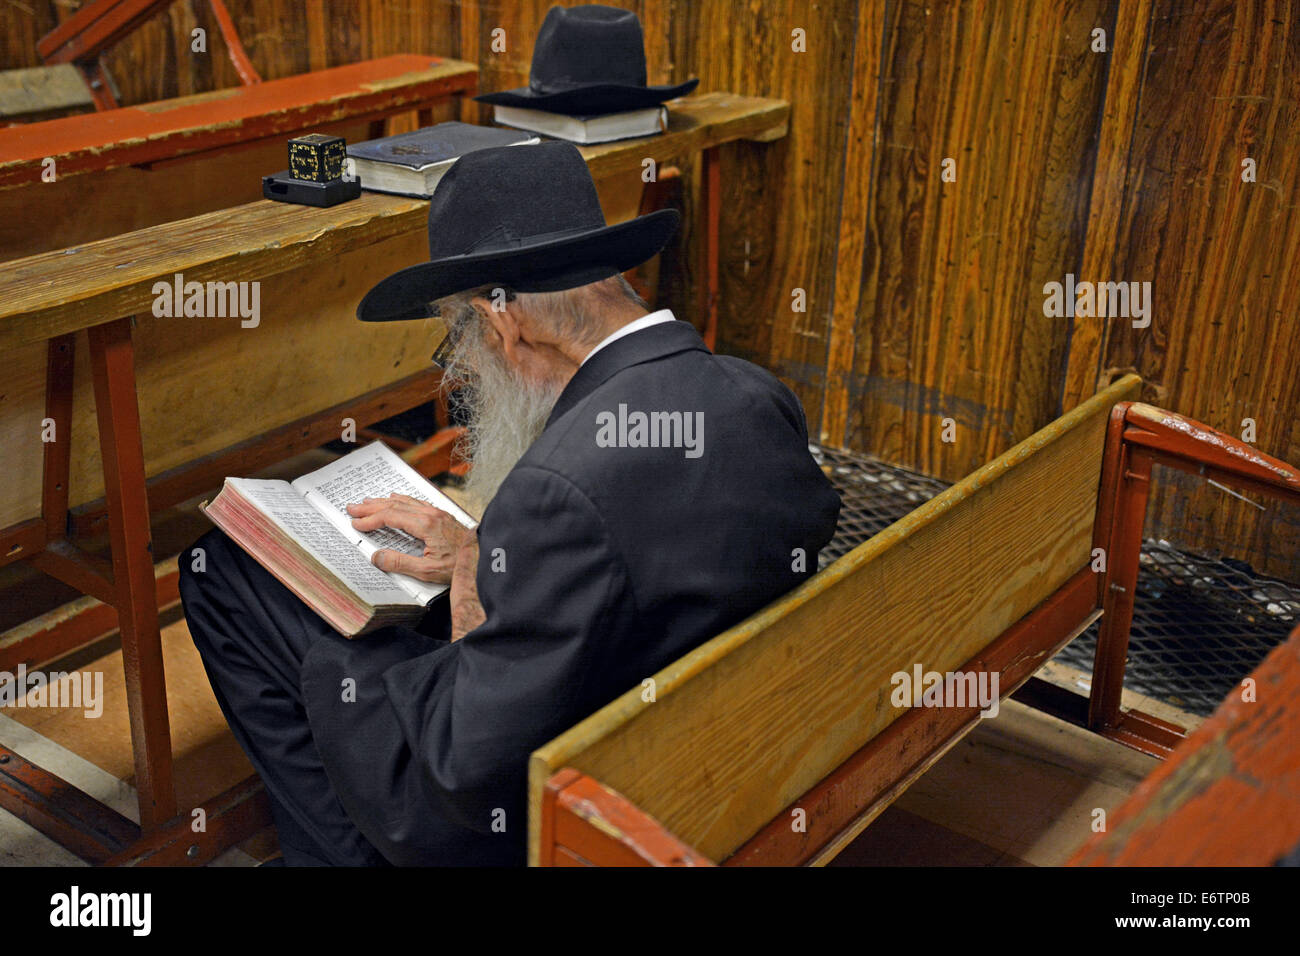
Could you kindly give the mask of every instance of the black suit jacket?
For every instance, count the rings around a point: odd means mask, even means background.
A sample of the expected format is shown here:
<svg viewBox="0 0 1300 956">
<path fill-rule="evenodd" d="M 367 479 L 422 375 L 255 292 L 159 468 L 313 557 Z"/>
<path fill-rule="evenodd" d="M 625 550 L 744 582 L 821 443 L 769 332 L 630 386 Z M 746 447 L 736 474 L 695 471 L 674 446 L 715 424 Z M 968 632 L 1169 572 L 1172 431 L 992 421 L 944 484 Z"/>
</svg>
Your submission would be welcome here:
<svg viewBox="0 0 1300 956">
<path fill-rule="evenodd" d="M 471 862 L 475 859 L 521 859 L 526 831 L 526 778 L 529 753 L 685 653 L 766 605 L 816 571 L 818 552 L 833 536 L 840 499 L 810 455 L 805 419 L 796 397 L 769 373 L 746 361 L 710 353 L 691 325 L 675 320 L 632 333 L 606 346 L 584 363 L 564 390 L 543 432 L 503 483 L 480 522 L 477 584 L 487 621 L 453 645 L 407 631 L 370 640 L 321 642 L 304 664 L 304 691 L 315 739 L 346 809 L 370 840 L 395 862 Z M 679 412 L 704 426 L 697 447 L 629 447 L 642 436 L 631 428 L 618 445 L 618 421 L 635 426 L 635 412 Z M 340 703 L 340 683 L 349 676 L 356 681 L 358 701 Z M 663 430 L 663 445 L 687 435 Z"/>
</svg>

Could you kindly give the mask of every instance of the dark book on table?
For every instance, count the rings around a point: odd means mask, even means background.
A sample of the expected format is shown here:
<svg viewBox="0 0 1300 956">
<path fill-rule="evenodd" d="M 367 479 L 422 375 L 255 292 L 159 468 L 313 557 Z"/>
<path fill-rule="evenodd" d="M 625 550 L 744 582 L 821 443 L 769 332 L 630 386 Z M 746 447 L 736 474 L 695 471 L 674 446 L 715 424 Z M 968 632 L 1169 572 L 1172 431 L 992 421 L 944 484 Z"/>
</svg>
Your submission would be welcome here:
<svg viewBox="0 0 1300 956">
<path fill-rule="evenodd" d="M 349 145 L 346 151 L 363 189 L 426 198 L 431 196 L 437 183 L 458 157 L 485 148 L 538 143 L 538 137 L 515 131 L 456 122 L 445 122 L 410 132 Z"/>
</svg>

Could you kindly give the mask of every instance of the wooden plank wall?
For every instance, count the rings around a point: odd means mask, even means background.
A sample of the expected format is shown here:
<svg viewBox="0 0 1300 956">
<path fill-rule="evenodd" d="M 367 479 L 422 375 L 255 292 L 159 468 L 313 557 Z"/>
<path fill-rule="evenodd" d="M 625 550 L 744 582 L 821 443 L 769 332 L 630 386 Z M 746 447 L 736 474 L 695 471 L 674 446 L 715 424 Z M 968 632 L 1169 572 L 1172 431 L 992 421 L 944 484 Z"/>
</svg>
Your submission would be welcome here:
<svg viewBox="0 0 1300 956">
<path fill-rule="evenodd" d="M 1244 417 L 1256 420 L 1256 447 L 1292 462 L 1300 461 L 1300 323 L 1287 293 L 1300 286 L 1300 232 L 1294 176 L 1300 163 L 1300 0 L 863 0 L 711 2 L 606 0 L 636 10 L 643 20 L 652 83 L 700 76 L 701 87 L 788 98 L 794 107 L 789 138 L 773 145 L 739 144 L 724 149 L 720 347 L 773 368 L 797 393 L 822 441 L 871 451 L 902 465 L 954 481 L 1020 440 L 1124 370 L 1137 369 L 1148 383 L 1145 397 L 1239 435 Z M 525 83 L 533 38 L 550 0 L 227 0 L 254 65 L 267 78 L 398 52 L 443 54 L 479 63 L 485 91 Z M 1288 579 L 1299 579 L 1300 515 L 1274 505 L 1261 512 L 1187 479 L 1173 479 L 1154 496 L 1149 530 L 1188 547 L 1226 552 Z M 238 83 L 205 1 L 178 0 L 107 58 L 126 102 L 144 102 Z M 1043 315 L 1043 284 L 1069 274 L 1092 281 L 1152 281 L 1154 310 L 1150 328 Z M 29 0 L 0 8 L 0 68 L 35 65 L 34 40 L 77 7 L 71 0 Z M 663 268 L 665 303 L 694 316 L 697 272 L 689 230 L 670 249 Z M 208 29 L 208 54 L 190 53 L 190 30 Z M 691 213 L 699 176 L 687 165 L 684 202 Z M 1255 159 L 1257 182 L 1241 183 L 1241 160 Z M 505 30 L 506 51 L 491 49 L 495 28 Z M 1105 30 L 1106 52 L 1093 52 L 1096 29 Z M 463 118 L 486 121 L 488 111 L 470 106 Z M 945 158 L 955 160 L 956 181 L 944 181 Z M 805 53 L 792 49 L 795 30 L 803 31 Z M 807 311 L 791 308 L 799 289 Z"/>
<path fill-rule="evenodd" d="M 1256 422 L 1255 446 L 1286 461 L 1300 464 L 1300 304 L 1300 177 L 1300 3 L 1217 0 L 1193 4 L 1153 1 L 1132 123 L 1125 128 L 1126 180 L 1107 184 L 1114 210 L 1111 228 L 1095 230 L 1096 272 L 1153 283 L 1152 327 L 1138 331 L 1122 320 L 1105 329 L 1095 320 L 1071 353 L 1067 400 L 1077 400 L 1093 381 L 1134 369 L 1148 382 L 1147 398 L 1240 437 L 1247 418 Z M 1300 580 L 1300 509 L 1268 502 L 1262 512 L 1178 472 L 1159 474 L 1147 520 L 1173 540 L 1199 546 L 1225 541 L 1225 550 L 1289 580 Z M 1256 183 L 1241 181 L 1245 159 L 1256 161 Z"/>
</svg>

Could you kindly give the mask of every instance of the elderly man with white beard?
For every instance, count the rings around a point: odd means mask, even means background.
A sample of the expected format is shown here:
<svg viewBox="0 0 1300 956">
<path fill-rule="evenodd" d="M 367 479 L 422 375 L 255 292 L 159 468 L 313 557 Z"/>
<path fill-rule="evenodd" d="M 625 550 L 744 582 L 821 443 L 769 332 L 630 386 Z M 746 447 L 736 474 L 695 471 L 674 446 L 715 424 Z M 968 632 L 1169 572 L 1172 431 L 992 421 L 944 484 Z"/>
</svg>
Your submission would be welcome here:
<svg viewBox="0 0 1300 956">
<path fill-rule="evenodd" d="M 365 322 L 437 318 L 444 337 L 434 357 L 467 422 L 468 493 L 483 509 L 479 527 L 470 531 L 427 503 L 397 495 L 350 506 L 357 529 L 400 528 L 425 542 L 422 556 L 380 550 L 373 558 L 378 567 L 449 585 L 448 598 L 432 605 L 417 628 L 389 626 L 351 641 L 342 637 L 218 530 L 205 534 L 206 571 L 182 567 L 181 590 L 190 629 L 229 725 L 267 786 L 285 862 L 292 865 L 513 865 L 525 861 L 528 753 L 698 645 L 757 611 L 813 573 L 838 518 L 839 498 L 809 454 L 805 415 L 792 393 L 757 365 L 709 352 L 695 329 L 665 309 L 650 313 L 620 274 L 659 252 L 677 226 L 677 213 L 667 210 L 608 227 L 584 161 L 571 144 L 549 143 L 473 152 L 459 159 L 436 188 L 429 210 L 430 260 L 391 275 L 368 293 L 357 310 Z"/>
</svg>

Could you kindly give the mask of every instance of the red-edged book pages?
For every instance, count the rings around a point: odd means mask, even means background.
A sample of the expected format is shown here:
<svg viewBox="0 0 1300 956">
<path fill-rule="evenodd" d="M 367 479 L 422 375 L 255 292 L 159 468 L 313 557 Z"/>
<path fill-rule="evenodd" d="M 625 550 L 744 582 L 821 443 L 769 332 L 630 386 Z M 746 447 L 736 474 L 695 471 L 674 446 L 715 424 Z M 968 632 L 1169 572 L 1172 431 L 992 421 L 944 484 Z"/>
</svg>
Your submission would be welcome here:
<svg viewBox="0 0 1300 956">
<path fill-rule="evenodd" d="M 468 514 L 379 441 L 293 481 L 227 478 L 219 495 L 201 509 L 226 534 L 345 637 L 354 637 L 393 623 L 413 624 L 423 615 L 428 604 L 444 592 L 448 586 L 421 581 L 405 575 L 380 571 L 369 560 L 376 550 L 387 548 L 418 555 L 423 552 L 423 542 L 400 530 L 389 528 L 363 534 L 352 527 L 345 505 L 397 493 L 427 501 L 471 528 L 476 524 Z"/>
</svg>

